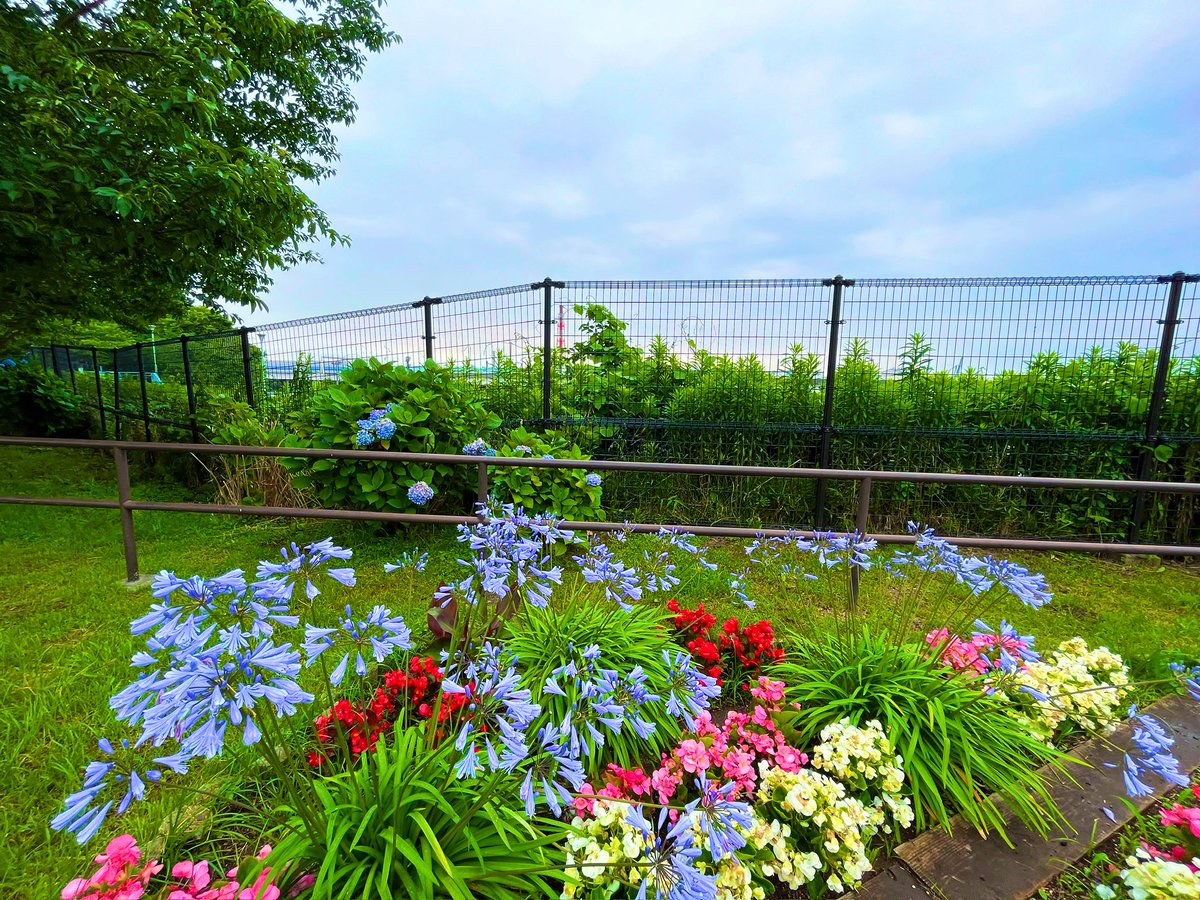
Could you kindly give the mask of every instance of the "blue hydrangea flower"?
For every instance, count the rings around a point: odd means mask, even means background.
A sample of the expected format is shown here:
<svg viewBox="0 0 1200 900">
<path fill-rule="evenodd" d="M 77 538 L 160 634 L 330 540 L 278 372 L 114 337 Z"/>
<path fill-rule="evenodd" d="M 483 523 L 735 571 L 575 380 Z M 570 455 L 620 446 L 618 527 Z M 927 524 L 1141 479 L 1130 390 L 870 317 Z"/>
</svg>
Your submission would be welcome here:
<svg viewBox="0 0 1200 900">
<path fill-rule="evenodd" d="M 142 768 L 128 739 L 121 740 L 119 751 L 106 737 L 97 742 L 101 753 L 106 757 L 89 763 L 85 769 L 83 787 L 66 798 L 63 810 L 51 820 L 50 827 L 54 830 L 64 830 L 75 835 L 78 844 L 85 844 L 98 832 L 114 805 L 116 814 L 123 815 L 134 801 L 144 799 L 149 785 L 159 782 L 163 772 L 158 768 Z M 188 770 L 186 754 L 155 757 L 153 762 L 178 774 L 186 774 Z"/>
<path fill-rule="evenodd" d="M 388 418 L 381 418 L 376 424 L 376 435 L 381 440 L 389 440 L 395 435 L 397 428 L 396 424 Z"/>
<path fill-rule="evenodd" d="M 365 619 L 356 619 L 349 604 L 338 628 L 320 628 L 310 625 L 306 626 L 303 650 L 310 668 L 329 648 L 345 649 L 342 657 L 329 676 L 330 683 L 335 686 L 342 684 L 352 657 L 356 673 L 361 677 L 367 675 L 366 653 L 379 663 L 394 653 L 411 649 L 411 632 L 402 617 L 392 615 L 387 608 L 377 604 Z"/>
<path fill-rule="evenodd" d="M 476 456 L 482 456 L 486 454 L 489 448 L 488 443 L 482 437 L 478 437 L 461 448 L 464 454 Z"/>
<path fill-rule="evenodd" d="M 533 449 L 526 445 L 518 445 L 512 449 L 515 456 L 533 455 Z"/>
<path fill-rule="evenodd" d="M 367 446 L 373 443 L 375 439 L 374 433 L 365 429 L 361 429 L 356 432 L 355 440 L 356 446 L 361 447 Z"/>
<path fill-rule="evenodd" d="M 587 485 L 591 487 L 600 487 L 603 481 L 602 477 L 597 473 L 588 473 L 585 480 Z"/>
<path fill-rule="evenodd" d="M 433 488 L 424 481 L 418 481 L 409 488 L 407 494 L 409 500 L 417 506 L 425 506 L 433 499 L 435 492 Z"/>
</svg>

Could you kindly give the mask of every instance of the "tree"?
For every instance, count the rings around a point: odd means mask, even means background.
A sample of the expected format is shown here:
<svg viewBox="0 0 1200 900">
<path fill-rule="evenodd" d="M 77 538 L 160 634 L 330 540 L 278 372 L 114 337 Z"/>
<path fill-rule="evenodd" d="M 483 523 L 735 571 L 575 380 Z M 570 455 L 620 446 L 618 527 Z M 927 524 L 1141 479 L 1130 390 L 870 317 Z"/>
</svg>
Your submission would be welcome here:
<svg viewBox="0 0 1200 900">
<path fill-rule="evenodd" d="M 137 329 L 193 303 L 258 307 L 272 271 L 316 259 L 311 240 L 345 241 L 301 186 L 333 175 L 337 154 L 334 127 L 352 122 L 357 109 L 350 91 L 368 55 L 398 40 L 382 23 L 377 0 L 294 0 L 287 14 L 267 0 L 91 0 L 79 6 L 69 0 L 0 1 L 0 236 L 0 346 L 39 332 L 51 320 L 106 320 Z"/>
</svg>

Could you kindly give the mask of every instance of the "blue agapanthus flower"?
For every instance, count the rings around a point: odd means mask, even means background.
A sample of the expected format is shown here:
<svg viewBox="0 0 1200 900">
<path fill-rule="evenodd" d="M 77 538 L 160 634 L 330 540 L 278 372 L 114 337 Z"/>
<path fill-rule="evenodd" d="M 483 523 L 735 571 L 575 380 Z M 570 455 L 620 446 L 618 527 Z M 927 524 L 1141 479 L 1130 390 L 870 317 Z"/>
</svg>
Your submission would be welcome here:
<svg viewBox="0 0 1200 900">
<path fill-rule="evenodd" d="M 600 487 L 603 482 L 602 476 L 594 472 L 592 473 L 588 473 L 585 479 L 587 485 L 591 487 Z"/>
<path fill-rule="evenodd" d="M 530 689 L 520 688 L 520 676 L 512 665 L 502 671 L 499 661 L 499 649 L 489 644 L 484 647 L 483 659 L 448 668 L 442 686 L 444 692 L 464 695 L 471 715 L 462 725 L 455 739 L 455 748 L 464 754 L 454 769 L 459 778 L 472 778 L 485 768 L 495 771 L 512 772 L 527 756 L 526 731 L 541 711 L 540 705 L 532 702 Z"/>
<path fill-rule="evenodd" d="M 328 677 L 333 686 L 341 685 L 350 664 L 353 659 L 355 673 L 361 677 L 368 673 L 367 656 L 372 657 L 377 664 L 397 652 L 412 648 L 411 632 L 402 617 L 395 616 L 385 607 L 378 605 L 363 619 L 355 618 L 351 607 L 347 605 L 339 628 L 321 628 L 310 625 L 306 626 L 303 649 L 309 667 L 330 648 L 335 648 L 335 653 L 341 651 L 343 655 Z"/>
<path fill-rule="evenodd" d="M 498 602 L 514 593 L 536 608 L 546 608 L 555 584 L 561 584 L 563 571 L 561 566 L 554 565 L 546 551 L 548 545 L 575 538 L 573 533 L 558 528 L 558 518 L 551 516 L 527 516 L 521 511 L 505 506 L 500 517 L 491 516 L 497 510 L 483 509 L 480 513 L 489 516 L 486 522 L 474 525 L 460 525 L 458 540 L 468 544 L 473 553 L 456 561 L 470 573 L 442 587 L 434 596 L 445 605 L 454 596 L 470 606 L 483 601 Z"/>
<path fill-rule="evenodd" d="M 271 712 L 282 717 L 294 715 L 300 705 L 312 702 L 313 695 L 301 689 L 295 680 L 300 670 L 300 653 L 287 644 L 277 645 L 266 639 L 260 639 L 243 651 L 232 651 L 220 645 L 192 652 L 180 666 L 163 673 L 156 702 L 143 712 L 143 731 L 139 741 L 149 740 L 158 746 L 175 739 L 189 756 L 213 757 L 221 753 L 228 726 L 242 727 L 242 744 L 250 746 L 262 739 L 257 717 Z"/>
<path fill-rule="evenodd" d="M 213 615 L 215 605 L 219 599 L 228 596 L 240 597 L 248 588 L 241 569 L 235 569 L 208 580 L 196 575 L 185 579 L 165 570 L 160 572 L 152 579 L 152 595 L 161 602 L 153 604 L 149 612 L 131 622 L 131 633 L 138 636 L 152 631 L 155 638 L 165 643 L 179 645 L 194 644 L 201 639 L 202 631 Z"/>
<path fill-rule="evenodd" d="M 639 831 L 644 845 L 638 855 L 642 865 L 642 878 L 635 900 L 647 900 L 653 888 L 653 900 L 712 900 L 717 894 L 716 874 L 702 874 L 694 865 L 702 851 L 697 847 L 684 844 L 679 838 L 680 824 L 667 831 L 667 809 L 660 810 L 657 825 L 652 824 L 646 816 L 642 804 L 632 805 L 626 817 L 628 823 Z M 679 822 L 686 822 L 682 816 Z"/>
<path fill-rule="evenodd" d="M 746 839 L 738 829 L 748 830 L 752 824 L 752 813 L 749 804 L 730 799 L 737 786 L 733 781 L 722 786 L 710 781 L 705 773 L 701 773 L 695 782 L 702 795 L 686 805 L 682 816 L 673 830 L 681 843 L 688 846 L 697 845 L 702 841 L 714 862 L 732 855 L 746 844 Z"/>
<path fill-rule="evenodd" d="M 418 481 L 411 486 L 407 492 L 408 499 L 417 506 L 425 506 L 434 498 L 435 492 L 433 488 L 424 481 Z"/>
<path fill-rule="evenodd" d="M 62 811 L 52 819 L 50 825 L 53 830 L 64 830 L 75 835 L 77 842 L 82 845 L 95 836 L 114 807 L 116 814 L 123 815 L 133 802 L 144 799 L 149 785 L 156 783 L 162 778 L 162 768 L 186 775 L 188 757 L 183 753 L 153 758 L 160 768 L 145 768 L 128 739 L 120 741 L 118 750 L 108 738 L 103 738 L 97 744 L 104 757 L 89 763 L 85 769 L 83 787 L 67 797 Z"/>
<path fill-rule="evenodd" d="M 307 598 L 311 601 L 321 593 L 315 581 L 318 576 L 324 575 L 345 586 L 352 587 L 356 582 L 355 569 L 348 567 L 329 567 L 328 563 L 336 560 L 345 561 L 352 557 L 352 550 L 334 545 L 330 537 L 301 547 L 294 542 L 280 549 L 283 562 L 277 563 L 260 561 L 256 574 L 261 581 L 254 585 L 255 589 L 268 592 L 280 600 L 289 602 L 293 600 L 295 586 L 303 582 Z"/>
<path fill-rule="evenodd" d="M 1153 793 L 1153 789 L 1142 780 L 1143 775 L 1151 773 L 1174 785 L 1185 788 L 1190 782 L 1188 775 L 1179 771 L 1179 761 L 1172 751 L 1174 740 L 1160 721 L 1151 716 L 1139 713 L 1135 704 L 1131 705 L 1128 712 L 1128 718 L 1133 727 L 1132 742 L 1135 749 L 1124 754 L 1124 777 L 1127 793 L 1132 797 L 1146 796 Z"/>
<path fill-rule="evenodd" d="M 384 563 L 384 573 L 391 573 L 397 571 L 408 571 L 423 572 L 427 565 L 429 557 L 428 552 L 423 552 L 416 549 L 412 551 L 404 551 L 394 562 Z"/>
<path fill-rule="evenodd" d="M 636 569 L 631 568 L 615 557 L 607 546 L 600 542 L 594 542 L 585 555 L 572 557 L 581 567 L 581 573 L 587 582 L 602 586 L 606 598 L 617 603 L 625 611 L 632 610 L 632 601 L 642 600 L 643 590 L 640 576 Z"/>
<path fill-rule="evenodd" d="M 668 668 L 667 695 L 667 713 L 683 720 L 689 728 L 695 728 L 695 717 L 708 708 L 712 700 L 719 696 L 721 689 L 714 678 L 702 672 L 696 667 L 690 654 L 682 650 L 676 650 L 673 655 L 669 649 L 663 649 L 663 658 Z"/>
<path fill-rule="evenodd" d="M 652 593 L 670 591 L 681 582 L 675 574 L 676 566 L 671 560 L 669 552 L 664 550 L 653 555 L 649 550 L 643 551 L 644 564 L 641 570 L 644 576 L 645 590 Z"/>
<path fill-rule="evenodd" d="M 553 725 L 548 725 L 539 730 L 537 748 L 523 765 L 527 766 L 518 796 L 524 801 L 526 814 L 531 817 L 535 814 L 538 803 L 544 802 L 554 816 L 560 816 L 563 809 L 570 807 L 574 792 L 580 791 L 585 780 L 585 774 L 577 756 L 572 754 Z"/>
</svg>

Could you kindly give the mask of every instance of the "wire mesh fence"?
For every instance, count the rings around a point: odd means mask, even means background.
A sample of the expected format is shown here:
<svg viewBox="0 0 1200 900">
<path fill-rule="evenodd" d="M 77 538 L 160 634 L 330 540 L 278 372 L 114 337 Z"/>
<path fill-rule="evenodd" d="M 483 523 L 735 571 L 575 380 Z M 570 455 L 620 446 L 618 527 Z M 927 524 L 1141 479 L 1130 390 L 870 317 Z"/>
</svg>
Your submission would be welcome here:
<svg viewBox="0 0 1200 900">
<path fill-rule="evenodd" d="M 356 359 L 372 357 L 415 369 L 430 360 L 452 369 L 473 396 L 510 425 L 528 424 L 563 432 L 596 458 L 1071 477 L 1200 479 L 1200 293 L 1195 275 L 1052 278 L 788 279 L 688 281 L 544 281 L 113 350 L 55 347 L 34 350 L 98 408 L 106 434 L 195 440 L 214 397 L 246 402 L 281 421 Z M 889 527 L 912 518 L 951 525 L 959 533 L 1118 537 L 1139 533 L 1183 544 L 1200 533 L 1194 497 L 1150 498 L 1087 492 L 1067 497 L 1024 488 L 984 492 L 970 485 L 882 484 L 873 503 Z M 749 481 L 640 474 L 606 479 L 606 505 L 624 515 L 644 511 L 692 522 L 849 526 L 855 501 L 846 483 Z"/>
</svg>

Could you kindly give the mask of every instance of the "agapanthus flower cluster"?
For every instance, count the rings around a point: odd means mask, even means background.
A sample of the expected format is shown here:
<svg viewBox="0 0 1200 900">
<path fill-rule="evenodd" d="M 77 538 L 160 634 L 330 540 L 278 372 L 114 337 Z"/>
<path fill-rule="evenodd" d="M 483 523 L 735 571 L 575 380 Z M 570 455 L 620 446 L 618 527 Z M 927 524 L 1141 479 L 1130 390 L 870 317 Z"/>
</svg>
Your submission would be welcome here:
<svg viewBox="0 0 1200 900">
<path fill-rule="evenodd" d="M 344 616 L 337 627 L 306 626 L 303 647 L 308 666 L 312 666 L 320 660 L 327 665 L 326 651 L 332 650 L 330 657 L 340 653 L 341 657 L 329 673 L 329 682 L 335 686 L 341 685 L 352 662 L 356 674 L 362 677 L 368 674 L 368 657 L 378 664 L 394 654 L 412 649 L 411 632 L 402 617 L 393 615 L 386 607 L 377 604 L 366 617 L 358 617 L 348 604 Z"/>
<path fill-rule="evenodd" d="M 459 729 L 453 746 L 464 754 L 454 768 L 458 778 L 473 778 L 484 770 L 511 772 L 528 756 L 527 731 L 540 712 L 542 707 L 532 701 L 530 690 L 521 686 L 520 676 L 515 667 L 501 662 L 499 648 L 486 644 L 478 657 L 466 661 L 459 659 L 448 669 L 442 685 L 443 693 L 461 695 L 464 699 L 464 721 L 455 724 Z"/>
<path fill-rule="evenodd" d="M 1165 781 L 1182 787 L 1189 784 L 1188 776 L 1179 771 L 1179 761 L 1172 752 L 1175 740 L 1161 721 L 1147 714 L 1140 713 L 1135 705 L 1131 705 L 1127 714 L 1129 722 L 1132 726 L 1132 748 L 1123 756 L 1124 770 L 1123 774 L 1127 792 L 1132 797 L 1152 795 L 1153 790 L 1143 779 L 1149 774 L 1153 774 Z"/>
<path fill-rule="evenodd" d="M 293 602 L 295 586 L 303 584 L 306 598 L 311 603 L 321 592 L 316 583 L 317 579 L 323 575 L 344 586 L 353 587 L 356 582 L 355 569 L 347 567 L 329 567 L 329 563 L 335 560 L 348 561 L 354 555 L 352 550 L 334 545 L 330 537 L 301 547 L 294 542 L 281 549 L 282 563 L 263 561 L 259 563 L 256 574 L 260 581 L 253 586 L 256 595 L 265 598 L 274 598 L 288 602 Z"/>
<path fill-rule="evenodd" d="M 601 541 L 593 541 L 586 554 L 573 557 L 574 561 L 581 567 L 581 574 L 587 582 L 602 587 L 606 599 L 615 602 L 625 611 L 631 611 L 633 603 L 642 599 L 643 593 L 642 577 L 638 571 L 616 558 L 609 547 Z"/>
<path fill-rule="evenodd" d="M 396 425 L 388 416 L 395 404 L 389 403 L 385 407 L 372 410 L 366 418 L 356 420 L 357 430 L 355 438 L 356 447 L 366 447 L 378 441 L 387 441 L 394 437 L 396 430 Z"/>
<path fill-rule="evenodd" d="M 931 630 L 925 637 L 926 643 L 936 651 L 940 651 L 942 661 L 948 666 L 960 672 L 984 674 L 997 670 L 1010 673 L 1030 662 L 1038 661 L 1040 657 L 1033 649 L 1034 639 L 1032 635 L 1022 635 L 1006 621 L 1002 619 L 999 631 L 992 630 L 985 622 L 977 621 L 976 628 L 969 639 L 950 634 L 946 628 Z"/>
<path fill-rule="evenodd" d="M 654 816 L 639 805 L 613 800 L 600 800 L 595 803 L 592 814 L 586 818 L 576 816 L 572 823 L 574 831 L 567 839 L 567 862 L 562 897 L 566 900 L 581 900 L 592 897 L 611 897 L 623 888 L 639 900 L 708 900 L 716 895 L 716 878 L 703 872 L 695 865 L 702 852 L 700 848 L 680 838 L 664 815 Z"/>
</svg>

